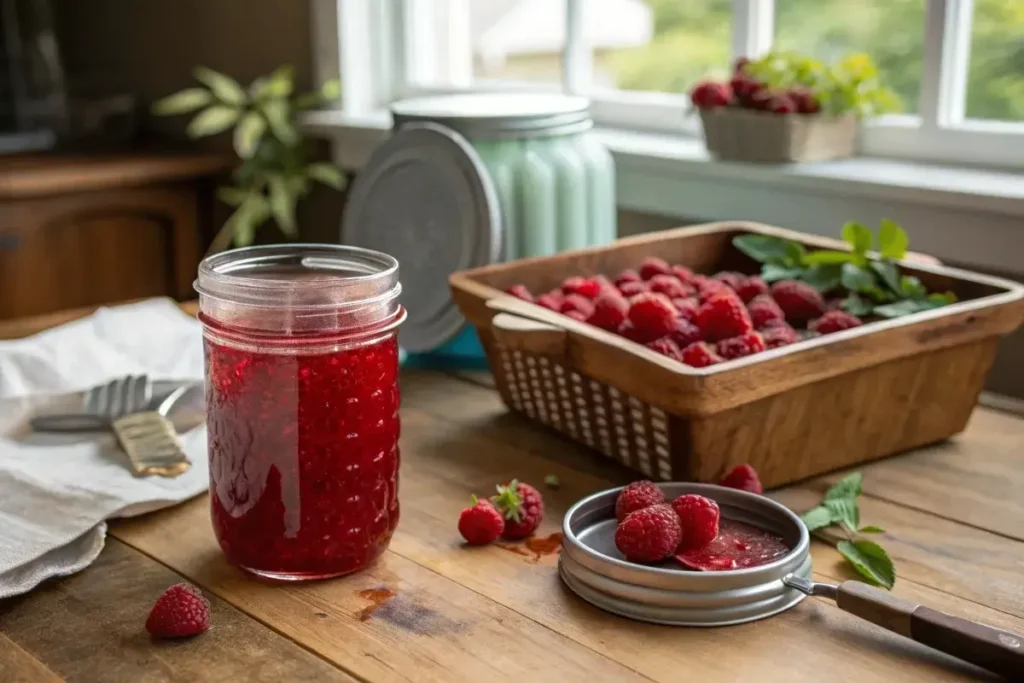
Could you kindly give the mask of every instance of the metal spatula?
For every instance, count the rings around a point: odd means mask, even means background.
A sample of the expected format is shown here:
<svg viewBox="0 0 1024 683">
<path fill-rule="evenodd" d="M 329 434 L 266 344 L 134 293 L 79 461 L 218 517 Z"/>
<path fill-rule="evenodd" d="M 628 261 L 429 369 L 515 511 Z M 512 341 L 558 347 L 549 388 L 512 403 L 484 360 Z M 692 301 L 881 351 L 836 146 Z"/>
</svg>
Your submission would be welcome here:
<svg viewBox="0 0 1024 683">
<path fill-rule="evenodd" d="M 35 416 L 29 421 L 33 431 L 60 432 L 76 432 L 105 430 L 110 428 L 112 421 L 129 414 L 144 410 L 151 400 L 153 388 L 152 383 L 147 375 L 120 377 L 107 383 L 93 387 L 86 391 L 83 398 L 83 409 L 81 413 L 73 413 Z"/>
</svg>

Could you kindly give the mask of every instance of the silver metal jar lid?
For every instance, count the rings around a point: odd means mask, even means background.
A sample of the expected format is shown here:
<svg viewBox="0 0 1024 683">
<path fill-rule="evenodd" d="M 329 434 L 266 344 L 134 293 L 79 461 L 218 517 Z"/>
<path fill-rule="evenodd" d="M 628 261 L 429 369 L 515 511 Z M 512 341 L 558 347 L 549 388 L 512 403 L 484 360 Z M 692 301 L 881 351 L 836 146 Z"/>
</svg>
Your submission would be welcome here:
<svg viewBox="0 0 1024 683">
<path fill-rule="evenodd" d="M 414 123 L 400 129 L 374 153 L 352 186 L 344 213 L 342 237 L 345 243 L 390 254 L 401 264 L 403 289 L 402 302 L 409 315 L 399 334 L 399 342 L 407 351 L 418 352 L 436 349 L 458 334 L 465 322 L 451 298 L 447 277 L 454 271 L 486 265 L 498 259 L 502 243 L 499 199 L 488 172 L 472 146 L 458 133 L 433 123 Z"/>
<path fill-rule="evenodd" d="M 391 107 L 395 128 L 417 121 L 431 121 L 440 123 L 472 139 L 522 138 L 543 135 L 563 134 L 589 129 L 592 125 L 589 109 L 587 98 L 555 94 L 505 93 L 469 93 L 417 98 L 396 102 Z"/>
<path fill-rule="evenodd" d="M 655 567 L 627 562 L 615 547 L 615 504 L 620 488 L 597 493 L 582 500 L 569 509 L 563 521 L 563 548 L 559 562 L 560 575 L 567 586 L 585 600 L 604 610 L 637 620 L 670 625 L 717 626 L 743 623 L 771 616 L 800 602 L 806 596 L 782 584 L 782 578 L 791 575 L 807 578 L 811 574 L 810 544 L 807 529 L 797 516 L 779 503 L 759 495 L 708 484 L 667 483 L 659 485 L 668 500 L 689 493 L 702 495 L 717 501 L 723 517 L 748 524 L 780 536 L 792 550 L 786 555 L 766 565 L 727 571 L 690 572 L 669 561 Z"/>
</svg>

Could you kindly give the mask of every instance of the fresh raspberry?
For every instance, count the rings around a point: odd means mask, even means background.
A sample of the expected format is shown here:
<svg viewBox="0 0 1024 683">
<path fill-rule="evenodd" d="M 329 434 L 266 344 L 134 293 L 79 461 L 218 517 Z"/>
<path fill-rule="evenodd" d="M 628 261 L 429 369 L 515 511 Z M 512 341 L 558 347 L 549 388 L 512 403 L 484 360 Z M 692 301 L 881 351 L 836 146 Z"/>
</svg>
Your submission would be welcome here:
<svg viewBox="0 0 1024 683">
<path fill-rule="evenodd" d="M 652 341 L 668 334 L 675 329 L 678 318 L 678 314 L 668 298 L 661 294 L 649 293 L 642 293 L 629 300 L 630 305 L 627 316 L 629 320 L 640 334 L 646 337 L 646 341 Z"/>
<path fill-rule="evenodd" d="M 671 274 L 671 267 L 666 261 L 658 257 L 647 257 L 642 262 L 639 270 L 639 274 L 643 280 L 651 280 L 654 276 L 664 274 Z"/>
<path fill-rule="evenodd" d="M 761 335 L 768 349 L 773 349 L 788 345 L 800 341 L 800 336 L 792 327 L 782 321 L 781 323 L 774 323 L 760 330 Z"/>
<path fill-rule="evenodd" d="M 659 504 L 630 513 L 618 526 L 615 535 L 615 545 L 628 561 L 643 563 L 651 563 L 660 561 L 672 555 L 682 539 L 681 523 L 678 516 L 669 504 Z"/>
<path fill-rule="evenodd" d="M 681 351 L 678 345 L 669 337 L 663 337 L 651 342 L 647 343 L 646 346 L 660 354 L 677 361 L 681 360 Z"/>
<path fill-rule="evenodd" d="M 745 68 L 751 61 L 748 57 L 742 56 L 737 58 L 734 62 L 733 69 L 733 74 L 741 74 L 745 72 Z"/>
<path fill-rule="evenodd" d="M 567 295 L 577 294 L 589 299 L 593 299 L 600 294 L 601 286 L 599 282 L 593 279 L 588 279 L 578 276 L 573 276 L 564 280 L 561 287 L 562 291 Z"/>
<path fill-rule="evenodd" d="M 619 328 L 617 332 L 619 335 L 631 341 L 641 344 L 645 344 L 649 341 L 651 341 L 647 335 L 638 329 L 627 319 Z"/>
<path fill-rule="evenodd" d="M 149 615 L 145 625 L 147 630 L 151 635 L 162 638 L 178 638 L 196 635 L 209 629 L 209 602 L 196 587 L 184 583 L 180 583 L 170 587 L 158 598 Z"/>
<path fill-rule="evenodd" d="M 760 87 L 752 92 L 744 101 L 744 106 L 751 109 L 767 111 L 775 96 L 771 90 L 766 87 Z"/>
<path fill-rule="evenodd" d="M 712 276 L 712 280 L 718 281 L 726 285 L 736 293 L 743 284 L 744 284 L 747 278 L 742 273 L 731 271 L 722 271 Z"/>
<path fill-rule="evenodd" d="M 798 87 L 789 90 L 788 97 L 792 100 L 796 107 L 797 112 L 804 114 L 809 114 L 818 113 L 821 107 L 815 95 L 809 89 Z"/>
<path fill-rule="evenodd" d="M 700 368 L 710 366 L 724 361 L 717 353 L 712 346 L 705 342 L 696 342 L 683 349 L 682 354 L 682 362 L 692 367 Z"/>
<path fill-rule="evenodd" d="M 692 297 L 674 298 L 672 302 L 681 318 L 692 321 L 698 309 L 700 304 L 698 300 Z"/>
<path fill-rule="evenodd" d="M 511 286 L 505 290 L 505 292 L 515 297 L 528 302 L 533 302 L 534 300 L 533 296 L 525 286 L 521 284 L 517 284 Z"/>
<path fill-rule="evenodd" d="M 491 501 L 505 517 L 505 528 L 503 534 L 504 538 L 511 540 L 519 540 L 530 536 L 538 527 L 544 517 L 544 506 L 541 494 L 533 486 L 513 480 L 506 485 L 497 487 L 498 495 L 492 497 Z"/>
<path fill-rule="evenodd" d="M 505 528 L 505 520 L 501 513 L 490 501 L 478 499 L 474 494 L 472 498 L 471 507 L 467 507 L 461 512 L 458 522 L 459 531 L 469 545 L 485 545 L 499 539 Z"/>
<path fill-rule="evenodd" d="M 721 293 L 710 298 L 701 305 L 694 318 L 694 322 L 703 330 L 704 338 L 710 341 L 716 341 L 744 334 L 752 330 L 753 326 L 749 313 L 743 303 L 733 293 Z"/>
<path fill-rule="evenodd" d="M 559 291 L 558 295 L 551 293 L 546 293 L 541 295 L 536 298 L 534 303 L 540 306 L 556 312 L 560 312 L 561 305 L 564 298 Z"/>
<path fill-rule="evenodd" d="M 728 105 L 732 98 L 732 93 L 729 85 L 724 83 L 708 82 L 700 82 L 692 89 L 690 94 L 693 105 L 699 109 L 714 108 Z"/>
<path fill-rule="evenodd" d="M 583 311 L 575 310 L 569 310 L 562 314 L 567 317 L 582 322 L 587 322 L 589 319 L 589 315 Z"/>
<path fill-rule="evenodd" d="M 716 295 L 725 293 L 734 294 L 733 290 L 724 283 L 718 280 L 698 275 L 694 277 L 690 284 L 697 288 L 699 301 L 703 303 Z"/>
<path fill-rule="evenodd" d="M 763 85 L 756 80 L 745 74 L 737 72 L 730 81 L 730 85 L 737 100 L 742 106 L 749 106 L 752 97 L 754 93 L 762 89 Z"/>
<path fill-rule="evenodd" d="M 791 114 L 797 112 L 797 104 L 787 95 L 778 95 L 771 98 L 766 107 L 767 111 L 777 114 Z"/>
<path fill-rule="evenodd" d="M 665 503 L 665 498 L 660 488 L 650 480 L 640 480 L 632 483 L 623 488 L 616 500 L 616 520 L 621 523 L 629 513 L 654 505 Z"/>
<path fill-rule="evenodd" d="M 670 333 L 669 338 L 681 349 L 685 348 L 692 343 L 703 340 L 703 333 L 700 328 L 685 318 L 680 318 L 675 329 Z"/>
<path fill-rule="evenodd" d="M 593 312 L 594 306 L 593 302 L 589 299 L 579 294 L 567 294 L 560 306 L 560 312 L 565 313 L 572 311 L 582 312 L 584 320 L 590 316 Z"/>
<path fill-rule="evenodd" d="M 671 266 L 671 274 L 675 275 L 682 283 L 690 283 L 694 276 L 693 270 L 681 264 L 678 264 Z"/>
<path fill-rule="evenodd" d="M 620 295 L 617 290 L 612 289 L 603 293 L 594 301 L 593 312 L 587 320 L 589 324 L 610 331 L 617 331 L 625 320 L 629 305 L 625 298 Z"/>
<path fill-rule="evenodd" d="M 785 315 L 782 310 L 770 295 L 759 295 L 749 302 L 747 306 L 754 328 L 759 330 L 774 323 L 785 323 Z"/>
<path fill-rule="evenodd" d="M 686 549 L 694 549 L 706 546 L 717 537 L 719 528 L 720 510 L 716 502 L 703 496 L 692 494 L 685 494 L 675 499 L 671 504 L 680 519 L 683 535 L 681 546 Z"/>
<path fill-rule="evenodd" d="M 760 276 L 748 276 L 742 281 L 736 289 L 736 293 L 745 303 L 751 301 L 757 297 L 768 293 L 770 289 L 766 282 Z"/>
<path fill-rule="evenodd" d="M 625 297 L 629 298 L 648 291 L 648 287 L 646 283 L 641 281 L 627 281 L 617 285 L 618 291 Z"/>
<path fill-rule="evenodd" d="M 735 467 L 720 480 L 719 485 L 760 494 L 763 493 L 763 487 L 756 471 L 750 464 L 744 464 Z"/>
<path fill-rule="evenodd" d="M 685 298 L 696 292 L 693 287 L 682 282 L 673 275 L 655 275 L 648 283 L 649 291 L 663 294 L 671 299 L 680 298 Z"/>
<path fill-rule="evenodd" d="M 793 325 L 799 325 L 805 323 L 809 320 L 821 316 L 825 309 L 825 303 L 820 293 L 808 284 L 800 281 L 792 280 L 783 280 L 772 284 L 772 296 L 784 313 L 788 322 Z"/>
<path fill-rule="evenodd" d="M 716 348 L 719 355 L 728 360 L 748 356 L 766 350 L 766 344 L 760 333 L 752 331 L 738 336 L 729 338 L 719 341 Z"/>
<path fill-rule="evenodd" d="M 599 274 L 592 277 L 591 280 L 597 284 L 599 288 L 599 295 L 611 291 L 617 292 L 617 290 L 610 280 L 606 276 Z"/>
<path fill-rule="evenodd" d="M 820 317 L 810 323 L 808 328 L 821 334 L 828 334 L 860 326 L 863 324 L 861 320 L 853 315 L 841 310 L 831 310 L 826 312 Z"/>
<path fill-rule="evenodd" d="M 626 269 L 617 276 L 614 281 L 615 286 L 617 287 L 626 282 L 640 282 L 643 280 L 637 271 L 630 269 Z"/>
</svg>

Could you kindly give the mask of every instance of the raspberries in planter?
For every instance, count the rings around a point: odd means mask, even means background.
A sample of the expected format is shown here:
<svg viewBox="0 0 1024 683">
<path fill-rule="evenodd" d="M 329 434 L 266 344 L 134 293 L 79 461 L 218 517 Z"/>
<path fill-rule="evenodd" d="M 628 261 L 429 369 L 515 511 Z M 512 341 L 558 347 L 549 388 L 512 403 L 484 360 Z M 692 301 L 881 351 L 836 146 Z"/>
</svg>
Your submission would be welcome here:
<svg viewBox="0 0 1024 683">
<path fill-rule="evenodd" d="M 659 275 L 672 274 L 671 266 L 665 260 L 658 257 L 648 257 L 643 260 L 639 270 L 639 274 L 643 280 L 651 280 L 654 276 Z"/>
<path fill-rule="evenodd" d="M 593 312 L 594 308 L 594 304 L 590 299 L 578 294 L 567 294 L 560 306 L 560 311 L 567 314 L 572 311 L 578 312 L 583 315 L 582 320 L 586 320 Z"/>
<path fill-rule="evenodd" d="M 778 322 L 771 325 L 760 330 L 761 335 L 765 343 L 766 349 L 772 349 L 798 342 L 800 338 L 799 334 L 790 326 L 784 322 Z"/>
<path fill-rule="evenodd" d="M 656 275 L 647 282 L 648 287 L 651 292 L 663 294 L 671 299 L 682 298 L 686 298 L 695 292 L 693 287 L 680 281 L 675 275 Z"/>
<path fill-rule="evenodd" d="M 515 297 L 528 302 L 533 302 L 534 300 L 533 296 L 525 286 L 521 284 L 517 284 L 506 289 L 505 292 Z"/>
<path fill-rule="evenodd" d="M 785 315 L 780 307 L 770 295 L 762 295 L 756 297 L 748 303 L 748 311 L 755 329 L 759 330 L 773 324 L 785 322 Z"/>
<path fill-rule="evenodd" d="M 724 360 L 716 351 L 713 347 L 706 342 L 696 342 L 683 349 L 681 356 L 682 362 L 689 366 L 698 368 L 711 366 L 721 362 Z"/>
<path fill-rule="evenodd" d="M 744 334 L 719 341 L 716 347 L 718 354 L 724 359 L 729 360 L 751 355 L 766 350 L 766 345 L 764 339 L 758 332 L 751 331 Z"/>
<path fill-rule="evenodd" d="M 663 337 L 652 342 L 647 343 L 646 346 L 660 354 L 677 361 L 681 360 L 681 352 L 679 347 L 670 337 Z"/>
<path fill-rule="evenodd" d="M 715 341 L 741 335 L 753 330 L 753 324 L 746 308 L 734 293 L 728 292 L 722 292 L 705 301 L 698 310 L 693 320 L 703 331 L 706 340 Z"/>
<path fill-rule="evenodd" d="M 821 294 L 807 283 L 794 280 L 783 280 L 772 284 L 772 296 L 785 315 L 787 322 L 794 325 L 805 323 L 810 320 L 821 316 L 826 310 L 825 302 Z"/>
<path fill-rule="evenodd" d="M 653 341 L 669 334 L 675 329 L 678 319 L 678 313 L 668 298 L 663 295 L 654 293 L 644 293 L 632 298 L 629 303 L 628 318 L 639 335 L 647 341 Z"/>
<path fill-rule="evenodd" d="M 676 328 L 670 333 L 669 338 L 681 349 L 685 348 L 690 345 L 703 339 L 703 330 L 685 318 L 681 317 L 678 322 Z"/>
<path fill-rule="evenodd" d="M 609 290 L 598 296 L 593 305 L 593 311 L 587 322 L 597 327 L 610 331 L 617 331 L 626 319 L 629 305 L 625 298 L 615 290 Z"/>
<path fill-rule="evenodd" d="M 595 279 L 588 279 L 576 276 L 565 279 L 562 285 L 562 291 L 567 295 L 576 294 L 591 299 L 596 298 L 600 293 L 602 288 L 600 282 Z"/>
<path fill-rule="evenodd" d="M 862 322 L 859 318 L 841 310 L 829 310 L 820 317 L 810 323 L 808 328 L 821 334 L 828 334 L 860 326 Z"/>
<path fill-rule="evenodd" d="M 618 291 L 625 297 L 629 298 L 649 291 L 647 283 L 640 281 L 626 281 L 617 285 Z"/>
</svg>

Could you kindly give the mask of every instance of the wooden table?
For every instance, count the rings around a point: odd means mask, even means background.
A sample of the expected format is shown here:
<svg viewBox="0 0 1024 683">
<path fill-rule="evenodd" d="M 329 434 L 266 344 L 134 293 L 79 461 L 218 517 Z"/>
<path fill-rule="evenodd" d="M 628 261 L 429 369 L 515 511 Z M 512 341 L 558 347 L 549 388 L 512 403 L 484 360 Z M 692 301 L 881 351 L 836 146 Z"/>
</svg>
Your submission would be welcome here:
<svg viewBox="0 0 1024 683">
<path fill-rule="evenodd" d="M 557 554 L 499 545 L 470 550 L 461 545 L 454 521 L 472 492 L 487 493 L 497 483 L 516 477 L 539 484 L 550 473 L 563 482 L 559 491 L 545 491 L 548 513 L 539 536 L 555 533 L 565 510 L 583 495 L 630 480 L 630 475 L 592 453 L 507 412 L 485 376 L 407 370 L 402 376 L 402 521 L 387 554 L 370 570 L 341 580 L 282 587 L 256 582 L 226 563 L 213 538 L 205 496 L 169 510 L 112 524 L 106 547 L 94 565 L 76 576 L 49 582 L 27 596 L 0 602 L 0 681 L 332 681 L 737 681 L 945 681 L 984 676 L 980 671 L 852 618 L 827 602 L 811 598 L 778 617 L 742 626 L 711 629 L 686 629 L 639 624 L 596 610 L 567 591 L 556 576 Z M 888 529 L 882 541 L 895 560 L 899 574 L 895 594 L 1021 633 L 1024 625 L 1024 420 L 979 408 L 965 433 L 951 442 L 865 466 L 864 521 Z M 212 630 L 181 642 L 152 642 L 142 627 L 152 602 L 167 585 L 184 580 L 197 584 L 212 600 Z M 852 577 L 835 549 L 816 542 L 812 551 L 816 577 L 830 582 Z M 771 493 L 798 511 L 810 507 L 837 475 Z M 28 333 L 82 313 L 0 327 L 0 338 Z"/>
</svg>

